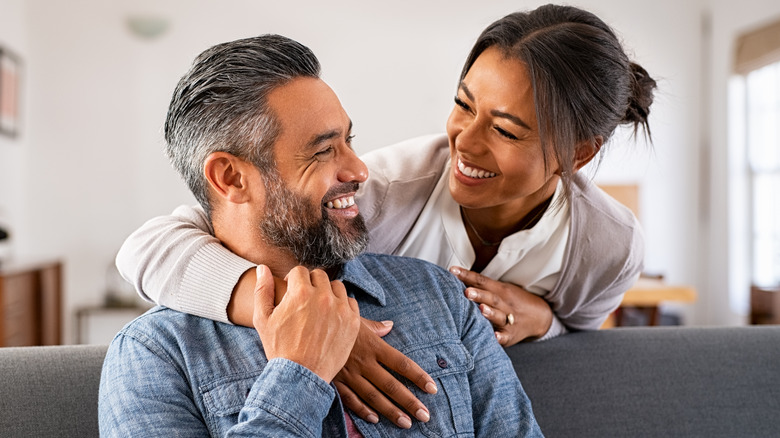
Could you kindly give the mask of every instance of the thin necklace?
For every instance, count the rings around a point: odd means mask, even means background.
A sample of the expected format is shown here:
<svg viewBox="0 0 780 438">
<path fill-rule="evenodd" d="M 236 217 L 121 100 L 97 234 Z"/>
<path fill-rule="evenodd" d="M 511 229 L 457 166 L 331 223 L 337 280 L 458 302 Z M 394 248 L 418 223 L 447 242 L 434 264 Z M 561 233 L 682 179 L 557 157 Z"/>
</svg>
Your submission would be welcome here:
<svg viewBox="0 0 780 438">
<path fill-rule="evenodd" d="M 462 207 L 460 207 L 462 217 L 464 218 L 467 224 L 484 247 L 485 245 L 490 247 L 497 246 L 502 242 L 503 238 L 496 242 L 492 242 L 485 239 L 479 234 L 475 227 L 466 214 Z M 552 197 L 549 198 L 549 199 L 538 206 L 538 210 L 530 220 L 524 222 L 518 231 L 521 231 L 526 229 L 536 221 L 546 210 Z"/>
</svg>

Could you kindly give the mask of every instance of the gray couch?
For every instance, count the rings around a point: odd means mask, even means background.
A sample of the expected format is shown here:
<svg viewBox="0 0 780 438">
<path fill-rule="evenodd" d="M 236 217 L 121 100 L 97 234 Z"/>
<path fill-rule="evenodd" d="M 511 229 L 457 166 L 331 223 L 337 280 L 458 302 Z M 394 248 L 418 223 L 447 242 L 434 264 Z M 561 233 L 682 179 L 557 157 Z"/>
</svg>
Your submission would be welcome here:
<svg viewBox="0 0 780 438">
<path fill-rule="evenodd" d="M 508 352 L 531 400 L 543 432 L 549 437 L 780 437 L 780 326 L 735 328 L 630 328 L 571 334 L 550 341 L 513 346 Z M 105 346 L 0 348 L 0 437 L 97 437 L 97 392 Z"/>
</svg>

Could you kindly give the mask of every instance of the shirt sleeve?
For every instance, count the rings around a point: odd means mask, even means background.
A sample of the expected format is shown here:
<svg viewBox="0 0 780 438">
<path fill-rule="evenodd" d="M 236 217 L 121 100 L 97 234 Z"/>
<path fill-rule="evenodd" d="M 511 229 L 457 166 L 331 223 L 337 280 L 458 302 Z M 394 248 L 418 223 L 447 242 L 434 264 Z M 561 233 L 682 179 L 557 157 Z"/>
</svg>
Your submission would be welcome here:
<svg viewBox="0 0 780 438">
<path fill-rule="evenodd" d="M 272 359 L 254 384 L 239 415 L 238 423 L 228 432 L 227 437 L 250 437 L 265 436 L 272 437 L 285 436 L 318 437 L 322 436 L 322 424 L 335 400 L 335 390 L 310 370 L 294 362 L 284 359 Z"/>
<path fill-rule="evenodd" d="M 559 284 L 546 297 L 560 321 L 568 331 L 598 330 L 609 316 L 620 304 L 624 294 L 637 280 L 643 268 L 645 248 L 643 231 L 637 219 L 629 209 L 607 195 L 588 179 L 575 174 L 574 188 L 578 195 L 572 197 L 570 239 Z"/>
<path fill-rule="evenodd" d="M 213 236 L 209 220 L 201 207 L 179 206 L 170 216 L 162 216 L 151 219 L 130 235 L 122 245 L 116 257 L 116 265 L 121 275 L 134 286 L 143 299 L 177 310 L 223 322 L 229 322 L 226 310 L 234 288 L 241 275 L 248 270 L 254 268 L 254 264 L 236 255 L 223 246 L 217 238 Z"/>
<path fill-rule="evenodd" d="M 142 436 L 146 437 L 209 436 L 210 433 L 184 373 L 161 349 L 132 337 L 120 334 L 109 348 L 102 372 L 99 395 L 99 424 L 101 436 L 110 437 Z M 286 436 L 321 437 L 323 421 L 335 401 L 335 390 L 315 374 L 301 365 L 286 359 L 271 359 L 254 383 L 238 416 L 238 421 L 226 434 L 231 437 L 271 437 Z"/>
<path fill-rule="evenodd" d="M 574 275 L 580 278 L 580 282 L 572 282 L 561 299 L 569 312 L 564 316 L 557 314 L 567 331 L 598 330 L 612 312 L 620 306 L 625 293 L 638 279 L 643 268 L 644 248 L 644 242 L 641 227 L 636 223 L 629 237 L 624 238 L 624 245 L 628 248 L 623 251 L 612 250 L 616 253 L 611 255 L 612 259 L 608 266 L 594 265 L 584 266 L 568 269 L 579 269 L 590 274 L 583 277 L 579 271 Z M 618 247 L 615 240 L 612 244 L 612 248 Z M 605 254 L 607 249 L 596 253 Z"/>
<path fill-rule="evenodd" d="M 534 416 L 530 402 L 515 372 L 510 360 L 494 336 L 493 329 L 488 320 L 481 315 L 476 304 L 463 298 L 460 302 L 460 313 L 464 315 L 462 323 L 463 331 L 461 336 L 463 344 L 472 355 L 474 360 L 474 368 L 469 374 L 469 382 L 472 399 L 473 418 L 476 436 L 481 437 L 511 436 L 516 437 L 539 437 L 543 436 Z"/>
</svg>

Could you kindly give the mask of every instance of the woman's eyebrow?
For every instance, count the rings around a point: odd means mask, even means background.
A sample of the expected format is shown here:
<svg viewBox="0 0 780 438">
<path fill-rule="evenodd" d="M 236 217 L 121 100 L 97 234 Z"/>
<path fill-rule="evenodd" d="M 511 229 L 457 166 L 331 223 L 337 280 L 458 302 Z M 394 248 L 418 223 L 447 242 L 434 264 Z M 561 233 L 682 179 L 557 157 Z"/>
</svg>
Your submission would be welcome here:
<svg viewBox="0 0 780 438">
<path fill-rule="evenodd" d="M 526 129 L 531 130 L 530 126 L 523 121 L 523 120 L 516 116 L 511 114 L 496 110 L 491 110 L 490 114 L 496 117 L 504 118 Z"/>
<path fill-rule="evenodd" d="M 472 93 L 464 82 L 461 81 L 459 85 L 459 87 L 469 99 L 473 101 L 474 99 L 474 97 Z"/>
<path fill-rule="evenodd" d="M 531 130 L 530 125 L 526 123 L 520 118 L 512 114 L 497 110 L 491 110 L 490 113 L 492 116 L 497 117 L 504 118 L 525 129 Z M 461 82 L 459 87 L 464 93 L 468 98 L 469 100 L 474 101 L 474 96 L 465 83 Z"/>
</svg>

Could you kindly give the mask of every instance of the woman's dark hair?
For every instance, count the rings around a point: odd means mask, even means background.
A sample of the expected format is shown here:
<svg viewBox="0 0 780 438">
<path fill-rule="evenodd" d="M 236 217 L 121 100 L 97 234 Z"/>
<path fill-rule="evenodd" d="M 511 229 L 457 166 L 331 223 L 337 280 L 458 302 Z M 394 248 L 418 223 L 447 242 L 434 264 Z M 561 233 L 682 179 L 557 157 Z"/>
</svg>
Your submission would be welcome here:
<svg viewBox="0 0 780 438">
<path fill-rule="evenodd" d="M 560 164 L 565 197 L 569 200 L 576 145 L 583 142 L 595 142 L 599 136 L 605 144 L 619 124 L 633 125 L 634 134 L 641 126 L 649 140 L 650 136 L 648 117 L 656 83 L 641 66 L 630 61 L 612 29 L 592 13 L 573 7 L 553 5 L 546 5 L 529 12 L 517 12 L 500 19 L 488 26 L 479 37 L 468 57 L 461 74 L 462 81 L 480 54 L 492 47 L 498 48 L 509 58 L 518 59 L 526 65 L 531 79 L 539 130 L 546 166 L 550 163 L 551 154 Z"/>
</svg>

